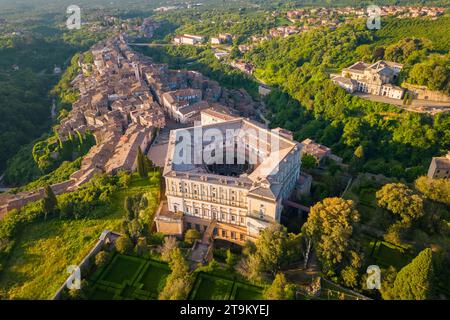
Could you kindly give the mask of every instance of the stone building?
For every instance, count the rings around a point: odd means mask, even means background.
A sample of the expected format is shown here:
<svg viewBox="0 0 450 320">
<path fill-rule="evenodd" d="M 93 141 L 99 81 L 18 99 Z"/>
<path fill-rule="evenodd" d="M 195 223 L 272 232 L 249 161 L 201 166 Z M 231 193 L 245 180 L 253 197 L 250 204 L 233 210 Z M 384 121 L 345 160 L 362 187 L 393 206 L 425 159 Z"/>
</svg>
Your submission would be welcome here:
<svg viewBox="0 0 450 320">
<path fill-rule="evenodd" d="M 450 179 L 450 151 L 448 151 L 447 155 L 442 157 L 433 157 L 429 168 L 427 176 L 431 179 Z"/>
<path fill-rule="evenodd" d="M 332 76 L 332 81 L 342 87 L 349 92 L 357 91 L 397 99 L 403 99 L 404 89 L 393 84 L 397 79 L 403 65 L 393 62 L 380 60 L 372 64 L 367 64 L 361 61 L 354 64 L 349 67 L 342 70 L 342 74 L 339 76 Z"/>
<path fill-rule="evenodd" d="M 171 132 L 164 173 L 167 201 L 165 209 L 158 212 L 155 220 L 158 231 L 167 234 L 173 235 L 174 230 L 186 231 L 188 229 L 195 229 L 203 233 L 204 238 L 222 239 L 241 244 L 248 240 L 256 240 L 260 232 L 271 223 L 280 221 L 283 200 L 290 196 L 299 178 L 301 145 L 284 136 L 278 131 L 270 131 L 248 120 L 227 115 L 214 117 L 217 112 L 203 111 L 201 125 L 184 129 L 175 130 Z M 212 143 L 201 137 L 211 131 L 219 132 L 221 137 Z M 200 141 L 196 136 L 200 132 Z M 199 159 L 199 153 L 204 155 Z M 228 160 L 223 163 L 220 159 Z"/>
</svg>

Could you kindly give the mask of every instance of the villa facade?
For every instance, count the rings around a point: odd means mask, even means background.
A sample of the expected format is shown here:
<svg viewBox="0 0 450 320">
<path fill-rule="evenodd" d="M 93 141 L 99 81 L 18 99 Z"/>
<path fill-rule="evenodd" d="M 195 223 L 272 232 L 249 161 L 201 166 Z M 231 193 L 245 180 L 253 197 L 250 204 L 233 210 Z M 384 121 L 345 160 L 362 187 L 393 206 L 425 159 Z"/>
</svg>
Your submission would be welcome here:
<svg viewBox="0 0 450 320">
<path fill-rule="evenodd" d="M 167 202 L 165 210 L 159 212 L 155 220 L 159 232 L 170 235 L 181 236 L 180 232 L 190 229 L 194 229 L 214 239 L 222 239 L 241 244 L 248 240 L 256 241 L 260 232 L 271 223 L 280 221 L 283 200 L 290 196 L 295 187 L 300 175 L 300 158 L 301 144 L 293 141 L 289 135 L 283 135 L 283 131 L 270 131 L 248 120 L 220 114 L 216 111 L 204 110 L 201 115 L 201 125 L 191 128 L 175 130 L 171 132 L 164 173 Z M 211 164 L 193 164 L 180 158 L 186 156 L 185 148 L 182 157 L 176 148 L 185 137 L 194 135 L 194 129 L 204 133 L 209 129 L 216 130 L 222 133 L 225 138 L 214 142 L 214 146 L 223 145 L 224 157 L 233 156 L 245 158 L 247 162 L 240 164 L 219 164 L 215 162 Z M 193 140 L 188 142 L 188 152 L 195 152 L 193 146 L 200 144 Z M 258 159 L 253 165 L 247 164 L 250 158 Z M 212 145 L 202 144 L 203 153 Z M 225 133 L 230 129 L 236 133 L 230 137 Z"/>
<path fill-rule="evenodd" d="M 352 93 L 356 91 L 376 95 L 397 99 L 402 99 L 404 94 L 404 89 L 398 86 L 394 85 L 403 66 L 403 65 L 393 62 L 381 60 L 371 64 L 367 64 L 361 61 L 354 64 L 347 68 L 343 69 L 341 75 L 336 75 L 332 76 L 332 81 L 343 88 L 348 92 Z"/>
</svg>

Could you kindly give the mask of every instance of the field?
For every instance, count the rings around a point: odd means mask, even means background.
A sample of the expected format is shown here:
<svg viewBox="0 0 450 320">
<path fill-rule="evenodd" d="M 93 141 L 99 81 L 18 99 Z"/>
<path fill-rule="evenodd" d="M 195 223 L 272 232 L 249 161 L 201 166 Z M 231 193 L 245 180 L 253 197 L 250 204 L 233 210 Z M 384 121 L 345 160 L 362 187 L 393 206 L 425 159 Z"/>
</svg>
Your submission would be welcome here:
<svg viewBox="0 0 450 320">
<path fill-rule="evenodd" d="M 130 299 L 138 299 L 143 300 L 156 299 L 164 286 L 166 278 L 171 272 L 167 264 L 152 260 L 130 256 L 127 256 L 118 254 L 112 259 L 111 263 L 97 273 L 93 274 L 90 279 L 93 284 L 93 291 L 89 298 L 93 300 Z"/>
<path fill-rule="evenodd" d="M 110 205 L 96 209 L 87 219 L 73 220 L 61 220 L 56 218 L 51 220 L 33 223 L 27 226 L 22 233 L 18 236 L 10 257 L 3 270 L 0 274 L 0 295 L 6 299 L 50 299 L 67 277 L 66 268 L 70 265 L 78 264 L 96 242 L 102 231 L 107 230 L 117 230 L 120 224 L 124 198 L 129 195 L 141 192 L 149 193 L 152 199 L 150 203 L 149 210 L 156 208 L 159 183 L 152 184 L 146 179 L 140 179 L 134 176 L 129 187 L 114 194 Z"/>
<path fill-rule="evenodd" d="M 190 300 L 258 300 L 262 299 L 262 288 L 237 281 L 233 279 L 229 279 L 215 275 L 203 273 L 199 273 L 196 279 L 192 290 L 189 297 Z"/>
<path fill-rule="evenodd" d="M 384 241 L 375 241 L 373 244 L 372 253 L 370 257 L 374 264 L 376 264 L 382 267 L 394 266 L 398 270 L 403 267 L 411 261 L 413 257 L 411 255 L 406 249 Z"/>
</svg>

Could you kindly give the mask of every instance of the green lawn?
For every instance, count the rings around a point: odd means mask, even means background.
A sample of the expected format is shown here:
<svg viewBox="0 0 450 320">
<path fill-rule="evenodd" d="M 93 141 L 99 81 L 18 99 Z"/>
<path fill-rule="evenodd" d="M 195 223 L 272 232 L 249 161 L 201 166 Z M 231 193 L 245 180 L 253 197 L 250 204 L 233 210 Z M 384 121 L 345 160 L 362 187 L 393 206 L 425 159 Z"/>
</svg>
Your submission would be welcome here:
<svg viewBox="0 0 450 320">
<path fill-rule="evenodd" d="M 225 278 L 215 275 L 203 273 L 199 273 L 194 284 L 193 290 L 190 295 L 191 300 L 262 300 L 262 288 L 251 285 L 238 282 L 234 280 Z"/>
<path fill-rule="evenodd" d="M 101 280 L 120 285 L 127 281 L 132 282 L 146 262 L 144 260 L 137 258 L 117 255 L 111 263 L 108 268 L 105 272 L 101 279 Z"/>
<path fill-rule="evenodd" d="M 90 277 L 94 290 L 90 294 L 89 298 L 93 300 L 130 299 L 141 299 L 143 300 L 156 299 L 163 288 L 167 277 L 171 271 L 167 264 L 157 261 L 149 259 L 131 256 L 116 254 L 110 264 L 100 270 L 100 277 L 97 281 L 94 277 Z"/>
<path fill-rule="evenodd" d="M 233 300 L 262 300 L 263 298 L 262 292 L 261 288 L 250 285 L 248 285 L 240 283 L 235 283 L 233 291 L 231 298 Z"/>
<path fill-rule="evenodd" d="M 375 262 L 384 267 L 393 266 L 398 270 L 399 270 L 407 264 L 412 260 L 412 256 L 404 249 L 386 242 L 385 241 L 381 241 L 377 243 L 374 251 L 373 256 Z"/>
<path fill-rule="evenodd" d="M 398 270 L 410 262 L 413 258 L 411 254 L 408 250 L 382 240 L 378 240 L 368 235 L 364 235 L 361 237 L 365 258 L 366 256 L 366 264 L 369 265 L 373 264 L 378 265 L 385 268 L 390 266 L 394 266 Z"/>
<path fill-rule="evenodd" d="M 90 298 L 93 300 L 112 300 L 114 296 L 114 292 L 110 292 L 105 289 L 99 288 L 95 288 L 94 292 L 91 296 Z"/>
<path fill-rule="evenodd" d="M 91 218 L 79 220 L 61 220 L 57 218 L 43 222 L 30 223 L 17 237 L 16 242 L 9 259 L 0 275 L 0 295 L 7 299 L 50 299 L 68 276 L 66 269 L 69 265 L 78 264 L 94 245 L 103 230 L 118 230 L 121 220 L 124 197 L 143 191 L 149 193 L 150 201 L 149 212 L 157 207 L 157 197 L 159 185 L 155 184 L 151 185 L 148 181 L 134 177 L 129 187 L 115 193 L 111 204 L 98 209 L 91 213 Z"/>
<path fill-rule="evenodd" d="M 142 283 L 143 285 L 142 289 L 150 292 L 153 294 L 158 294 L 163 288 L 167 277 L 170 273 L 170 269 L 166 265 L 157 263 L 151 261 L 146 271 L 138 281 Z"/>
</svg>

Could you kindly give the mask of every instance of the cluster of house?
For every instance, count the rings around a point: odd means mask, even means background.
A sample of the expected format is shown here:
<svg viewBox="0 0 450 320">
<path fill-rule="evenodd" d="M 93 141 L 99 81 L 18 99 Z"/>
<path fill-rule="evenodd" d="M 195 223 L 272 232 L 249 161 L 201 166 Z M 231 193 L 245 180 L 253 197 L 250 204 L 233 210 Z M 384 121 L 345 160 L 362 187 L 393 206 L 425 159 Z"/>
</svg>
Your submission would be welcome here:
<svg viewBox="0 0 450 320">
<path fill-rule="evenodd" d="M 255 68 L 251 63 L 244 60 L 238 59 L 236 60 L 234 60 L 229 63 L 230 66 L 239 70 L 247 74 L 252 75 L 255 69 Z"/>
<path fill-rule="evenodd" d="M 287 12 L 287 17 L 292 23 L 303 22 L 311 25 L 324 24 L 339 24 L 338 18 L 350 16 L 357 17 L 365 17 L 368 15 L 367 8 L 359 7 L 358 8 L 352 7 L 337 7 L 335 8 L 331 7 L 327 8 L 321 7 L 323 8 L 309 8 L 293 10 Z M 378 6 L 380 16 L 395 16 L 401 18 L 411 18 L 425 16 L 432 17 L 436 17 L 444 14 L 446 8 L 422 6 Z"/>
<path fill-rule="evenodd" d="M 313 8 L 309 9 L 300 9 L 296 10 L 288 11 L 286 15 L 288 20 L 289 20 L 293 23 L 299 24 L 299 23 L 303 25 L 304 30 L 308 30 L 309 28 L 323 26 L 328 26 L 332 28 L 335 28 L 341 23 L 338 17 L 339 14 L 334 10 L 338 9 L 330 8 Z"/>
<path fill-rule="evenodd" d="M 101 172 L 112 173 L 135 170 L 137 153 L 139 149 L 146 153 L 158 129 L 165 127 L 167 116 L 181 123 L 192 123 L 200 118 L 200 112 L 213 106 L 226 110 L 236 109 L 243 114 L 251 114 L 253 105 L 250 97 L 242 91 L 224 89 L 215 81 L 210 80 L 197 71 L 170 70 L 166 64 L 154 64 L 151 59 L 130 49 L 122 34 L 99 43 L 91 48 L 93 63 L 86 59 L 86 54 L 81 55 L 78 63 L 82 72 L 72 81 L 71 86 L 81 94 L 69 113 L 55 129 L 62 142 L 78 134 L 93 133 L 97 144 L 92 147 L 82 161 L 80 170 L 71 175 L 69 180 L 52 187 L 56 194 L 72 191 L 88 181 L 96 174 Z M 22 207 L 26 203 L 40 199 L 43 195 L 42 189 L 27 193 L 1 195 L 0 200 L 0 214 Z"/>
<path fill-rule="evenodd" d="M 178 35 L 173 38 L 173 43 L 176 44 L 191 45 L 195 45 L 202 44 L 206 42 L 206 37 L 199 35 L 188 34 L 184 34 L 182 35 Z M 213 45 L 220 45 L 231 44 L 233 39 L 232 35 L 227 33 L 224 33 L 210 38 L 210 43 Z"/>
<path fill-rule="evenodd" d="M 122 30 L 125 30 L 137 32 L 139 36 L 141 36 L 147 38 L 151 38 L 153 37 L 156 30 L 161 26 L 160 22 L 155 21 L 151 18 L 144 18 L 140 24 L 136 24 L 135 21 L 137 19 L 129 19 L 123 22 L 121 26 L 122 26 Z"/>
<path fill-rule="evenodd" d="M 205 41 L 205 37 L 197 35 L 185 34 L 181 35 L 179 35 L 174 37 L 173 39 L 173 43 L 175 44 L 190 45 L 196 45 L 203 44 Z"/>
<path fill-rule="evenodd" d="M 270 38 L 279 37 L 287 37 L 296 34 L 300 33 L 302 30 L 302 28 L 295 26 L 281 26 L 269 30 L 269 34 L 268 36 L 270 40 Z"/>
<path fill-rule="evenodd" d="M 210 42 L 214 45 L 227 44 L 231 44 L 233 39 L 231 34 L 226 33 L 224 34 L 220 34 L 216 37 L 211 37 Z"/>
<path fill-rule="evenodd" d="M 356 91 L 376 95 L 384 96 L 396 99 L 402 99 L 404 94 L 405 89 L 395 85 L 395 83 L 401 70 L 404 65 L 394 62 L 381 60 L 374 63 L 369 64 L 359 61 L 347 68 L 343 69 L 340 75 L 332 74 L 331 79 L 334 83 L 345 89 L 347 92 L 352 93 Z"/>
<path fill-rule="evenodd" d="M 418 6 L 381 6 L 380 8 L 382 16 L 386 16 L 390 15 L 392 16 L 396 16 L 400 18 L 411 18 L 428 16 L 429 17 L 437 17 L 444 14 L 446 9 L 440 7 Z"/>
<path fill-rule="evenodd" d="M 307 154 L 314 157 L 316 161 L 319 166 L 323 164 L 326 159 L 330 159 L 334 161 L 338 164 L 342 164 L 343 159 L 332 153 L 330 148 L 321 144 L 317 143 L 313 140 L 308 138 L 301 142 L 303 147 L 301 153 L 302 155 Z"/>
</svg>

